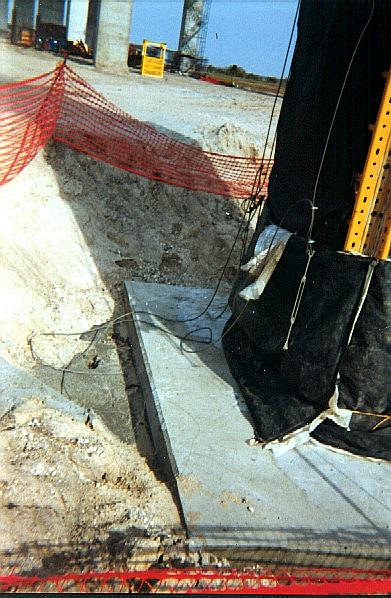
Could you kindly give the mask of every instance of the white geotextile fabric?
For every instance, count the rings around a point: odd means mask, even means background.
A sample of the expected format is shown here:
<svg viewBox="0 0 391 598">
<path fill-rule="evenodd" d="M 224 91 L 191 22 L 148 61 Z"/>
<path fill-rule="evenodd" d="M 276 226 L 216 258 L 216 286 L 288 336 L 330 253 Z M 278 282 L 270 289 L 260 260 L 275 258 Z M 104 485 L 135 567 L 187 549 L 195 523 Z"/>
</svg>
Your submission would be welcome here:
<svg viewBox="0 0 391 598">
<path fill-rule="evenodd" d="M 338 407 L 338 397 L 339 395 L 338 386 L 336 385 L 334 393 L 329 402 L 328 408 L 317 417 L 305 426 L 285 436 L 281 439 L 275 440 L 263 445 L 263 448 L 272 450 L 274 455 L 278 456 L 309 441 L 311 432 L 317 427 L 326 419 L 330 419 L 340 426 L 349 430 L 350 423 L 352 415 L 352 411 Z"/>
<path fill-rule="evenodd" d="M 258 299 L 264 290 L 272 275 L 274 270 L 284 251 L 286 244 L 292 233 L 282 228 L 275 225 L 269 225 L 260 235 L 255 246 L 254 255 L 248 262 L 241 267 L 242 270 L 248 271 L 250 276 L 256 279 L 253 283 L 240 292 L 239 296 L 246 301 Z"/>
</svg>

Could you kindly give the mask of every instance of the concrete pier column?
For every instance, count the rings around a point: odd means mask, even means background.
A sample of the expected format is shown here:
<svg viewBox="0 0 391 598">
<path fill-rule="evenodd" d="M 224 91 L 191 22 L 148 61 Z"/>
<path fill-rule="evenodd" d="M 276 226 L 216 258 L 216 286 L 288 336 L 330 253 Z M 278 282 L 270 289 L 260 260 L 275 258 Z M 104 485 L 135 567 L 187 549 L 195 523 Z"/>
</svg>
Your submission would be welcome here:
<svg viewBox="0 0 391 598">
<path fill-rule="evenodd" d="M 8 27 L 7 28 L 8 22 L 8 4 L 7 0 L 0 0 L 0 31 L 3 32 L 7 31 Z"/>
<path fill-rule="evenodd" d="M 100 7 L 97 33 L 95 57 L 95 64 L 97 68 L 109 71 L 115 73 L 127 73 L 127 63 L 132 7 L 132 0 L 100 0 Z"/>
<path fill-rule="evenodd" d="M 64 20 L 65 6 L 64 0 L 39 0 L 39 7 L 38 9 L 40 16 L 42 22 L 53 23 L 58 25 L 62 25 Z"/>
<path fill-rule="evenodd" d="M 36 4 L 35 0 L 15 0 L 13 10 L 13 14 L 16 15 L 16 20 L 15 25 L 17 37 L 18 38 L 20 28 L 35 28 L 35 16 Z"/>
<path fill-rule="evenodd" d="M 67 37 L 69 40 L 76 41 L 81 39 L 86 43 L 86 38 L 87 20 L 89 8 L 89 0 L 68 0 L 67 25 Z"/>
</svg>

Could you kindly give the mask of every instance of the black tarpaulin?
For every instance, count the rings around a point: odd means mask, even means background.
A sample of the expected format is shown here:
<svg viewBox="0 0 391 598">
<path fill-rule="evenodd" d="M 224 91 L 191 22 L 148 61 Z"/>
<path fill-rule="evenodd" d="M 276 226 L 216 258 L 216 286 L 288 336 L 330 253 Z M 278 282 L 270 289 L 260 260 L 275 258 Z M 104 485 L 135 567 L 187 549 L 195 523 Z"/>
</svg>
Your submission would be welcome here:
<svg viewBox="0 0 391 598">
<path fill-rule="evenodd" d="M 312 434 L 321 441 L 359 454 L 391 459 L 391 262 L 376 262 L 368 257 L 350 255 L 342 252 L 349 217 L 354 206 L 354 178 L 363 167 L 370 140 L 368 125 L 375 120 L 384 84 L 382 72 L 388 69 L 391 60 L 390 45 L 391 2 L 387 0 L 368 0 L 303 0 L 298 21 L 298 39 L 278 127 L 275 163 L 269 187 L 269 198 L 246 257 L 251 257 L 257 239 L 267 223 L 281 225 L 293 234 L 260 299 L 245 302 L 238 293 L 252 282 L 248 273 L 240 272 L 230 298 L 232 316 L 226 326 L 223 341 L 226 357 L 232 372 L 239 384 L 253 416 L 256 436 L 265 441 L 277 439 L 309 423 L 328 407 L 330 399 L 338 387 L 338 406 L 353 411 L 349 431 L 326 419 Z M 317 207 L 313 235 L 315 252 L 310 262 L 303 294 L 286 351 L 284 346 L 289 330 L 292 311 L 307 261 L 307 236 L 310 217 L 310 205 L 330 124 L 344 78 L 356 44 L 371 14 L 370 20 L 354 58 L 329 142 L 315 200 Z"/>
<path fill-rule="evenodd" d="M 373 264 L 371 259 L 323 249 L 316 251 L 310 263 L 306 284 L 297 318 L 291 333 L 287 350 L 283 349 L 287 336 L 294 298 L 297 292 L 306 261 L 306 242 L 298 236 L 294 236 L 288 241 L 285 251 L 264 291 L 258 300 L 246 303 L 237 292 L 231 300 L 233 315 L 226 325 L 227 334 L 223 335 L 223 345 L 230 368 L 240 387 L 253 415 L 256 437 L 265 441 L 277 439 L 309 423 L 327 408 L 337 383 L 339 392 L 338 407 L 362 412 L 353 415 L 350 426 L 354 434 L 326 420 L 312 434 L 324 442 L 362 454 L 391 458 L 391 263 L 376 263 L 361 311 L 359 311 L 369 271 Z M 242 288 L 250 282 L 247 275 L 243 275 Z M 231 327 L 240 312 L 243 316 Z M 378 417 L 363 414 L 376 413 Z"/>
<path fill-rule="evenodd" d="M 302 0 L 298 23 L 298 36 L 292 63 L 290 76 L 278 124 L 275 165 L 270 177 L 268 206 L 271 220 L 277 224 L 284 218 L 283 227 L 304 236 L 307 232 L 311 213 L 309 203 L 303 200 L 312 199 L 318 173 L 330 126 L 347 70 L 359 39 L 363 35 L 351 65 L 329 140 L 316 195 L 317 210 L 313 237 L 333 249 L 342 249 L 347 230 L 347 219 L 351 215 L 354 202 L 354 181 L 356 173 L 362 172 L 368 150 L 371 134 L 367 126 L 375 121 L 384 87 L 383 73 L 389 69 L 391 58 L 391 0 L 374 0 L 374 8 L 372 12 L 372 0 Z"/>
</svg>

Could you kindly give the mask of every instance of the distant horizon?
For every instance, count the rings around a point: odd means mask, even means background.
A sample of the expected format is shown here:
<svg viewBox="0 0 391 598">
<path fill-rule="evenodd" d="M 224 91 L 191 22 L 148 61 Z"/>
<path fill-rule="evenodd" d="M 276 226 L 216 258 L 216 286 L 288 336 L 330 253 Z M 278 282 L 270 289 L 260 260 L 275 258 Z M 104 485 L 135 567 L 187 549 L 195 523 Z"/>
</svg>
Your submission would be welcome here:
<svg viewBox="0 0 391 598">
<path fill-rule="evenodd" d="M 214 66 L 224 68 L 236 64 L 247 71 L 261 76 L 280 77 L 297 6 L 297 0 L 212 0 L 204 57 Z M 133 43 L 142 43 L 143 39 L 160 42 L 165 42 L 170 50 L 177 50 L 183 7 L 183 0 L 134 0 L 130 38 Z M 290 59 L 286 68 L 289 69 Z M 295 31 L 293 46 L 296 37 Z"/>
</svg>

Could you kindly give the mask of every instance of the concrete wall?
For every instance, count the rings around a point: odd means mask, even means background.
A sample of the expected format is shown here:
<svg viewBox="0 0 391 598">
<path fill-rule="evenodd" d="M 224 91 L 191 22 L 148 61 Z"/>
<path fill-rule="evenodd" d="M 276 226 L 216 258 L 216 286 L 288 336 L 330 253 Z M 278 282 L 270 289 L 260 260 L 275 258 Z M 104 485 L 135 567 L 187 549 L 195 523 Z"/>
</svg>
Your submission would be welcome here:
<svg viewBox="0 0 391 598">
<path fill-rule="evenodd" d="M 69 40 L 76 41 L 80 39 L 86 41 L 87 20 L 89 9 L 89 0 L 68 0 L 67 5 L 67 36 Z"/>
<path fill-rule="evenodd" d="M 64 19 L 64 13 L 65 5 L 64 0 L 39 0 L 39 12 L 41 17 L 41 21 L 44 22 L 54 23 L 59 25 L 63 25 Z"/>
<path fill-rule="evenodd" d="M 132 8 L 132 0 L 100 0 L 99 21 L 98 26 L 95 59 L 95 63 L 97 67 L 112 72 L 127 72 L 127 61 Z"/>
</svg>

